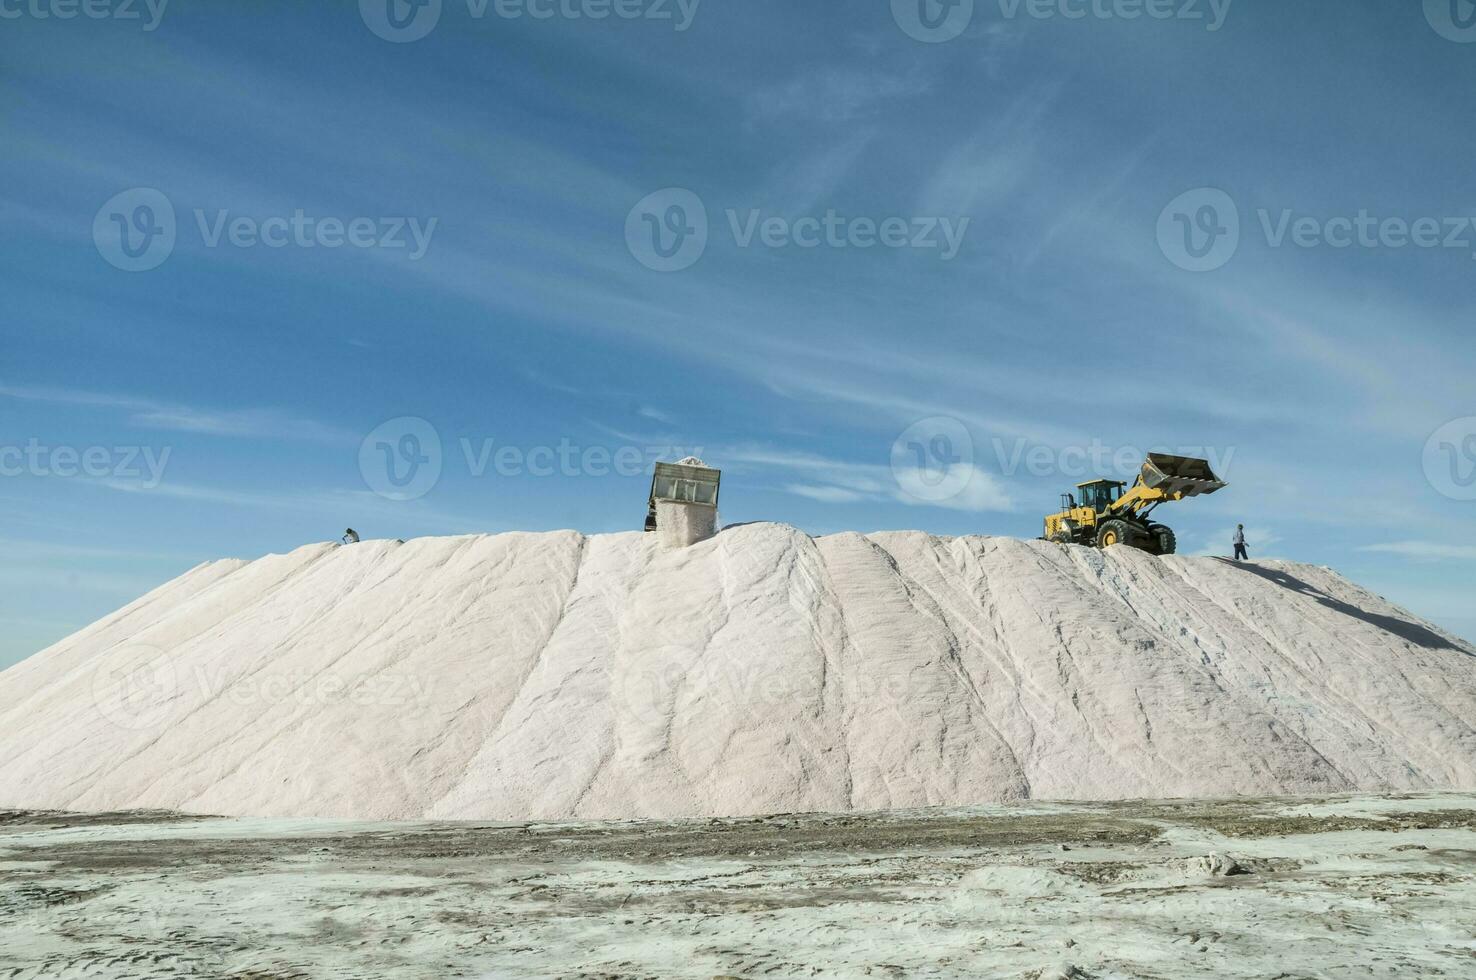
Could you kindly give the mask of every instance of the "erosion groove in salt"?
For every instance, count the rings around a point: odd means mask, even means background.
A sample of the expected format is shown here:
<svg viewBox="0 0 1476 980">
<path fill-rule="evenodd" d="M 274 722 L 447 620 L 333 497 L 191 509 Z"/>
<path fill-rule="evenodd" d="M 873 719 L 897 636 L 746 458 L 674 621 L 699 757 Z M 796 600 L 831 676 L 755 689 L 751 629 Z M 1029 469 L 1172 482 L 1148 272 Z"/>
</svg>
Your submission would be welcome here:
<svg viewBox="0 0 1476 980">
<path fill-rule="evenodd" d="M 204 564 L 0 676 L 0 806 L 84 810 L 155 808 L 235 815 L 503 819 L 675 817 L 966 804 L 1021 799 L 1108 799 L 1476 789 L 1476 649 L 1322 568 L 1277 561 L 1242 564 L 992 537 L 940 538 L 917 532 L 809 536 L 781 524 L 736 526 L 687 549 L 661 550 L 653 535 L 512 534 L 308 546 L 287 555 Z"/>
</svg>

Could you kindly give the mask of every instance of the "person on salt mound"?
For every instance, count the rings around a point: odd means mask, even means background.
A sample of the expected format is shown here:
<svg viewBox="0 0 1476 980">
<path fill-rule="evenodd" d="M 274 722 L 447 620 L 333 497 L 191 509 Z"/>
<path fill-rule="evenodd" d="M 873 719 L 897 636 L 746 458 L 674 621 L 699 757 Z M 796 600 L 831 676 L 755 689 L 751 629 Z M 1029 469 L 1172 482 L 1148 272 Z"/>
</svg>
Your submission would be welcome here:
<svg viewBox="0 0 1476 980">
<path fill-rule="evenodd" d="M 354 529 L 348 528 L 341 539 L 344 544 L 353 544 L 360 542 L 360 536 Z"/>
</svg>

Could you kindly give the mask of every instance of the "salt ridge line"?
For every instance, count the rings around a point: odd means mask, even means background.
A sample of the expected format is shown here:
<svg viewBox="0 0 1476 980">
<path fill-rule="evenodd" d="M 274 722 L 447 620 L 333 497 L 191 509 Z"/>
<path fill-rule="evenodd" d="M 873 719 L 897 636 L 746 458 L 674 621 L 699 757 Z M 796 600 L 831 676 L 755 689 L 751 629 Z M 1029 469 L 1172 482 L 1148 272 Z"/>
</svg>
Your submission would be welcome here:
<svg viewBox="0 0 1476 980">
<path fill-rule="evenodd" d="M 648 535 L 511 534 L 309 547 L 251 562 L 206 563 L 0 676 L 0 805 L 92 809 L 155 807 L 245 815 L 510 818 L 685 816 L 950 804 L 1028 798 L 1072 799 L 1476 788 L 1476 651 L 1326 570 L 1282 562 L 1247 564 L 991 538 L 937 538 L 914 531 L 812 538 L 784 525 L 740 526 L 678 553 L 658 550 Z M 128 725 L 100 707 L 117 699 L 111 669 L 139 646 L 164 652 L 173 680 Z M 371 691 L 399 677 L 413 698 L 318 697 L 319 689 Z"/>
</svg>

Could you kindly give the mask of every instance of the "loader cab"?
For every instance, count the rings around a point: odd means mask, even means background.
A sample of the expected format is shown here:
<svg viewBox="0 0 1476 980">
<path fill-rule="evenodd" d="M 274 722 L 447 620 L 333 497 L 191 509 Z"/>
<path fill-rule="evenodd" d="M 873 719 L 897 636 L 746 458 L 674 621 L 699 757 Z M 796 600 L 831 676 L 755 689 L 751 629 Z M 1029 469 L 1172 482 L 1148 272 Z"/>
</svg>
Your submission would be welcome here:
<svg viewBox="0 0 1476 980">
<path fill-rule="evenodd" d="M 721 474 L 718 470 L 710 468 L 694 457 L 688 457 L 678 463 L 656 463 L 649 497 L 645 530 L 649 532 L 657 529 L 657 502 L 666 502 L 695 507 L 717 508 Z"/>
<path fill-rule="evenodd" d="M 1090 507 L 1098 513 L 1103 513 L 1122 496 L 1126 483 L 1101 479 L 1078 484 L 1077 493 L 1083 507 Z"/>
</svg>

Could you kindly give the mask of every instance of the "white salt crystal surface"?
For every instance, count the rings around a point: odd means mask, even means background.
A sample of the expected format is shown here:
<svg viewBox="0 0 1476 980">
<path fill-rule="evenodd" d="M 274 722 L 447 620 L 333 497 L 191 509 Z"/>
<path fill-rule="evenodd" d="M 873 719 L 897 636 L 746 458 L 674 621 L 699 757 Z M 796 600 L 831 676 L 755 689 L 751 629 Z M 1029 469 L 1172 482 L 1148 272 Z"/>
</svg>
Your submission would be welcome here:
<svg viewBox="0 0 1476 980">
<path fill-rule="evenodd" d="M 684 550 L 664 550 L 653 535 L 510 534 L 307 546 L 289 554 L 205 564 L 0 675 L 0 806 L 78 809 L 162 808 L 229 815 L 394 818 L 675 817 L 971 804 L 1029 798 L 1079 800 L 1476 789 L 1476 650 L 1323 568 L 1273 561 L 1246 564 L 988 537 L 940 538 L 916 532 L 811 536 L 779 524 L 737 526 Z"/>
</svg>

